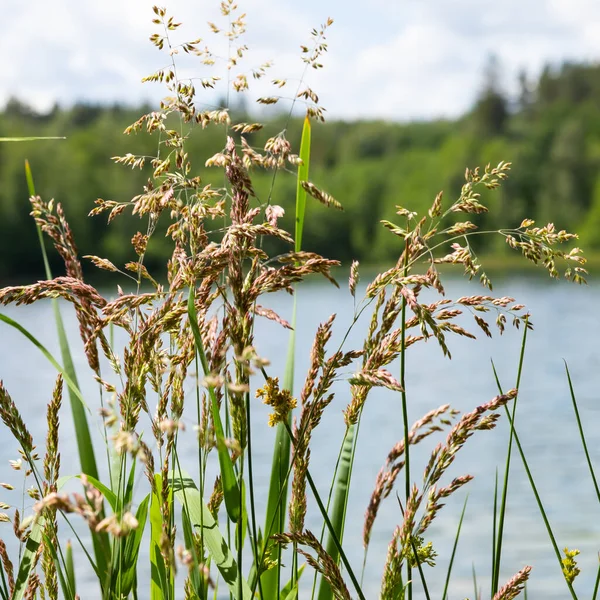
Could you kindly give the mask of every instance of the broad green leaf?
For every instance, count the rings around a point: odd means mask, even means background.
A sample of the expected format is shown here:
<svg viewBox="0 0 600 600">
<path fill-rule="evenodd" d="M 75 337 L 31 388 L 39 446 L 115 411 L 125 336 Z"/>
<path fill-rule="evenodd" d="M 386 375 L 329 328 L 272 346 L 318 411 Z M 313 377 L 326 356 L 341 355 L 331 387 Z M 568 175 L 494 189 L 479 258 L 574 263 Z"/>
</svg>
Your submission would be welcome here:
<svg viewBox="0 0 600 600">
<path fill-rule="evenodd" d="M 115 493 L 109 488 L 94 477 L 90 476 L 87 476 L 88 482 L 92 485 L 99 491 L 100 491 L 111 507 L 114 512 L 118 512 L 118 499 Z M 77 477 L 80 478 L 80 476 Z"/>
<path fill-rule="evenodd" d="M 27 540 L 25 546 L 19 566 L 17 576 L 15 582 L 15 587 L 11 600 L 23 600 L 28 581 L 35 563 L 35 558 L 41 542 L 43 534 L 44 520 L 42 516 L 38 515 L 32 526 L 30 535 Z"/>
<path fill-rule="evenodd" d="M 160 549 L 162 528 L 161 500 L 157 494 L 153 492 L 151 497 L 150 510 L 151 537 L 150 544 L 151 578 L 150 587 L 150 596 L 151 600 L 166 600 L 169 596 L 169 590 L 168 579 L 164 562 Z M 155 474 L 155 489 L 159 490 L 162 489 L 162 478 L 160 474 Z"/>
<path fill-rule="evenodd" d="M 298 596 L 298 584 L 301 577 L 306 567 L 306 563 L 303 563 L 299 568 L 297 572 L 298 579 L 294 581 L 290 580 L 281 590 L 281 600 L 295 600 Z"/>
<path fill-rule="evenodd" d="M 228 588 L 234 600 L 252 600 L 252 594 L 247 582 L 241 576 L 235 559 L 219 529 L 218 524 L 202 500 L 200 493 L 192 479 L 183 471 L 178 475 L 171 474 L 170 482 L 175 492 L 175 496 L 187 510 L 192 525 L 203 537 L 205 545 Z"/>
<path fill-rule="evenodd" d="M 203 562 L 202 557 L 198 557 L 194 540 L 194 532 L 186 506 L 184 504 L 182 512 L 182 522 L 185 545 L 186 549 L 191 553 L 194 563 L 193 568 L 190 569 L 190 580 L 194 591 L 198 598 L 202 599 L 206 597 L 205 581 L 198 567 Z"/>
<path fill-rule="evenodd" d="M 151 598 L 158 600 L 165 600 L 170 597 L 169 594 L 169 583 L 164 560 L 160 551 L 160 546 L 156 544 L 153 544 L 153 551 L 151 557 L 151 581 L 156 589 L 156 595 L 152 595 Z"/>
<path fill-rule="evenodd" d="M 350 425 L 347 430 L 343 444 L 335 482 L 332 507 L 330 511 L 330 520 L 340 544 L 343 539 L 346 513 L 349 495 L 349 487 L 352 471 L 355 447 L 355 431 L 356 425 Z M 328 534 L 325 548 L 328 555 L 338 564 L 340 555 L 336 544 L 331 535 Z M 322 576 L 317 600 L 331 600 L 333 596 L 332 588 Z"/>
<path fill-rule="evenodd" d="M 121 592 L 125 598 L 130 594 L 136 581 L 136 573 L 139 551 L 148 516 L 148 509 L 150 501 L 150 494 L 148 494 L 139 505 L 135 515 L 138 522 L 138 527 L 127 536 L 124 541 L 124 554 L 122 558 L 121 571 Z"/>
</svg>

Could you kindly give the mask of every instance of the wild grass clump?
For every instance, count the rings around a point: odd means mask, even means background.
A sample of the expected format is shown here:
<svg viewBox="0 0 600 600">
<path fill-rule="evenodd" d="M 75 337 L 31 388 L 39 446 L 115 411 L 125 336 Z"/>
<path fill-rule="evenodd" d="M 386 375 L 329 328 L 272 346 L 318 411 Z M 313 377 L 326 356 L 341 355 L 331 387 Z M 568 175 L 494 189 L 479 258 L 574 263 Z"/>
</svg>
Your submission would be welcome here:
<svg viewBox="0 0 600 600">
<path fill-rule="evenodd" d="M 184 81 L 178 74 L 179 52 L 195 56 L 203 70 L 222 63 L 201 41 L 175 42 L 179 25 L 164 9 L 155 7 L 153 44 L 166 55 L 167 66 L 144 79 L 165 84 L 169 92 L 156 111 L 142 116 L 125 133 L 147 132 L 157 135 L 157 156 L 115 156 L 115 162 L 149 172 L 146 187 L 132 200 L 98 200 L 91 216 L 107 215 L 109 223 L 127 210 L 140 218 L 140 230 L 131 240 L 133 260 L 122 266 L 97 256 L 84 257 L 100 268 L 131 279 L 134 291 L 107 297 L 85 281 L 74 238 L 60 204 L 37 197 L 29 170 L 32 216 L 65 261 L 65 275 L 0 291 L 0 304 L 30 304 L 44 298 L 62 299 L 73 304 L 91 375 L 99 385 L 99 402 L 82 395 L 57 308 L 57 325 L 62 344 L 62 366 L 42 347 L 59 372 L 48 408 L 48 437 L 41 457 L 9 392 L 0 382 L 0 417 L 20 445 L 22 468 L 34 505 L 25 516 L 7 504 L 2 520 L 11 521 L 22 548 L 17 563 L 0 543 L 0 597 L 37 598 L 79 597 L 72 555 L 76 551 L 85 556 L 97 578 L 101 598 L 203 599 L 222 594 L 238 599 L 365 598 L 356 567 L 349 562 L 343 543 L 352 466 L 360 447 L 360 421 L 373 388 L 385 388 L 402 413 L 404 430 L 377 477 L 362 529 L 365 558 L 380 505 L 392 493 L 402 475 L 398 526 L 390 529 L 390 542 L 381 582 L 381 598 L 411 598 L 415 587 L 429 596 L 425 566 L 435 567 L 437 554 L 428 538 L 429 527 L 450 497 L 473 478 L 467 474 L 448 480 L 447 471 L 473 433 L 493 429 L 503 409 L 517 401 L 514 388 L 460 416 L 448 404 L 433 409 L 412 425 L 409 421 L 405 355 L 412 345 L 431 340 L 450 358 L 450 336 L 476 337 L 464 324 L 465 315 L 487 337 L 509 325 L 531 328 L 525 307 L 508 297 L 496 297 L 470 243 L 473 235 L 496 234 L 555 278 L 566 260 L 565 277 L 582 283 L 584 259 L 578 249 L 559 249 L 577 236 L 525 220 L 516 228 L 483 232 L 470 217 L 486 211 L 485 194 L 499 187 L 509 174 L 510 163 L 467 170 L 459 198 L 447 202 L 440 193 L 425 216 L 398 206 L 396 222 L 382 222 L 398 240 L 398 262 L 368 283 L 364 297 L 358 296 L 359 264 L 352 263 L 348 285 L 355 309 L 349 324 L 333 315 L 318 327 L 311 349 L 295 349 L 295 312 L 290 324 L 268 306 L 270 293 L 284 291 L 293 296 L 296 285 L 315 274 L 336 285 L 333 269 L 340 264 L 301 247 L 307 196 L 338 210 L 341 204 L 309 180 L 311 121 L 324 119 L 316 93 L 305 84 L 307 71 L 320 68 L 331 20 L 312 32 L 310 44 L 302 48 L 304 75 L 289 101 L 307 112 L 298 155 L 283 130 L 257 148 L 249 141 L 262 124 L 234 122 L 227 106 L 205 108 L 200 91 L 217 86 L 220 78 L 211 74 Z M 318 491 L 311 475 L 312 437 L 334 398 L 334 383 L 346 382 L 345 434 L 338 456 L 328 457 L 335 468 L 329 491 Z M 237 73 L 247 50 L 241 40 L 246 24 L 233 0 L 221 3 L 226 27 L 210 24 L 213 34 L 226 36 L 230 52 L 223 66 L 229 93 L 243 93 L 254 79 L 266 78 L 269 64 Z M 256 498 L 252 440 L 264 432 L 252 430 L 252 413 L 259 398 L 272 412 L 261 428 L 277 427 L 268 498 Z M 65 383 L 68 389 L 81 468 L 81 492 L 66 493 L 60 466 L 59 414 Z M 274 186 L 267 197 L 258 197 L 253 185 L 253 172 L 267 169 L 278 177 L 298 177 L 294 235 L 284 229 Z M 291 332 L 286 373 L 275 373 L 255 340 L 257 317 L 272 320 Z M 454 299 L 446 298 L 439 264 L 460 265 L 470 279 L 478 278 L 487 291 Z M 209 127 L 222 128 L 223 148 L 197 168 L 186 151 L 187 139 Z M 172 252 L 163 272 L 149 273 L 144 259 L 163 223 Z M 432 448 L 421 475 L 411 460 L 410 448 L 447 429 L 447 439 Z M 531 567 L 525 566 L 503 588 L 496 579 L 491 593 L 495 600 L 514 598 L 525 585 Z M 196 468 L 188 473 L 182 469 L 179 443 L 182 435 L 196 435 Z M 89 421 L 99 412 L 107 465 L 98 467 Z M 89 528 L 92 546 L 77 537 L 73 548 L 66 540 L 70 519 L 82 519 Z M 295 352 L 310 352 L 310 367 L 300 385 L 295 385 Z M 314 498 L 323 526 L 319 533 L 305 528 L 309 499 Z M 372 315 L 359 347 L 349 347 L 348 335 L 368 312 Z M 576 575 L 573 551 L 562 562 L 567 581 Z M 222 187 L 205 183 L 207 168 L 223 173 Z M 111 331 L 117 328 L 127 334 L 127 345 L 118 349 Z M 286 100 L 278 91 L 257 101 L 267 105 Z M 138 565 L 142 543 L 148 545 L 149 564 Z M 343 334 L 341 344 L 332 346 L 334 326 Z M 3 320 L 40 343 L 17 323 L 2 315 Z M 425 289 L 438 295 L 434 302 L 421 299 Z M 276 90 L 286 87 L 285 79 L 272 79 Z M 218 477 L 208 479 L 212 464 L 217 465 Z M 268 253 L 266 247 L 285 247 L 284 252 Z M 315 570 L 312 587 L 305 565 Z M 501 543 L 493 565 L 500 566 Z M 175 575 L 185 573 L 182 586 Z M 451 567 L 446 575 L 446 598 Z"/>
</svg>

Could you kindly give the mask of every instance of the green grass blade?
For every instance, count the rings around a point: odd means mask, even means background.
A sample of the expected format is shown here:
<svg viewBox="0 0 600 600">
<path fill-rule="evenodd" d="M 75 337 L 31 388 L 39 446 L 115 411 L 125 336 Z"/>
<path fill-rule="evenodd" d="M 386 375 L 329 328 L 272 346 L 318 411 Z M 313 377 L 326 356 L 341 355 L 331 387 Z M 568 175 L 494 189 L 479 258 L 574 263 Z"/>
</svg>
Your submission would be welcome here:
<svg viewBox="0 0 600 600">
<path fill-rule="evenodd" d="M 165 600 L 169 596 L 163 593 L 167 588 L 163 588 L 163 582 L 166 587 L 166 575 L 164 562 L 160 550 L 162 530 L 162 523 L 161 502 L 159 496 L 153 491 L 150 506 L 150 520 L 151 528 L 150 551 L 151 571 L 150 594 L 151 600 Z M 158 490 L 162 489 L 162 479 L 160 474 L 155 474 L 155 489 Z"/>
<path fill-rule="evenodd" d="M 474 562 L 472 565 L 472 577 L 474 589 L 474 600 L 479 600 L 479 598 L 477 580 L 476 572 Z"/>
<path fill-rule="evenodd" d="M 46 277 L 48 279 L 52 279 L 52 275 L 42 233 L 40 226 L 36 222 L 36 228 L 44 265 Z M 29 196 L 31 197 L 36 195 L 34 182 L 30 165 L 28 159 L 25 162 L 25 172 Z M 58 301 L 54 298 L 52 301 L 55 318 L 57 321 L 57 327 L 61 327 L 64 329 L 60 315 L 60 311 L 58 307 Z"/>
<path fill-rule="evenodd" d="M 311 135 L 311 124 L 308 116 L 304 118 L 299 157 L 302 162 L 298 168 L 296 200 L 295 237 L 295 250 L 300 252 L 302 244 L 302 239 L 305 217 L 307 194 L 306 190 L 302 186 L 302 182 L 308 182 L 310 161 Z"/>
<path fill-rule="evenodd" d="M 296 582 L 289 592 L 282 590 L 281 595 L 281 600 L 296 600 L 298 597 L 299 590 L 298 589 L 298 585 Z M 301 568 L 304 566 L 303 564 Z"/>
<path fill-rule="evenodd" d="M 76 581 L 74 565 L 73 551 L 71 542 L 67 541 L 65 553 L 65 560 L 66 574 L 69 585 L 74 594 L 76 594 Z"/>
<path fill-rule="evenodd" d="M 118 510 L 120 511 L 131 504 L 133 501 L 133 490 L 135 482 L 135 476 L 136 460 L 134 459 L 131 463 L 128 480 L 124 491 L 123 498 L 119 497 L 120 504 L 118 506 Z"/>
<path fill-rule="evenodd" d="M 44 520 L 40 515 L 34 522 L 29 536 L 26 542 L 24 552 L 23 552 L 15 582 L 15 588 L 11 600 L 23 600 L 29 579 L 36 562 L 36 556 L 42 539 L 43 533 Z"/>
<path fill-rule="evenodd" d="M 61 136 L 31 136 L 29 137 L 0 137 L 0 142 L 22 142 L 42 140 L 64 140 L 68 138 Z"/>
<path fill-rule="evenodd" d="M 269 539 L 271 535 L 283 533 L 285 522 L 285 507 L 287 503 L 288 474 L 291 450 L 291 442 L 284 424 L 280 422 L 277 427 L 273 453 L 272 464 L 265 520 L 265 543 L 268 547 L 273 544 Z M 295 251 L 300 251 L 302 246 L 302 238 L 305 219 L 307 192 L 302 186 L 302 182 L 308 181 L 310 163 L 311 129 L 310 119 L 306 116 L 303 126 L 299 156 L 302 161 L 298 168 L 296 199 L 295 234 Z M 293 393 L 295 362 L 295 334 L 297 311 L 297 299 L 294 293 L 293 311 L 283 387 Z M 264 572 L 261 576 L 261 588 L 265 598 L 279 598 L 280 566 Z M 291 425 L 291 416 L 288 425 Z"/>
<path fill-rule="evenodd" d="M 493 520 L 492 543 L 492 568 L 491 572 L 494 573 L 496 562 L 497 529 L 498 517 L 498 469 L 496 466 L 495 479 L 494 495 L 493 510 Z M 493 589 L 493 576 L 492 578 L 491 584 Z M 493 597 L 493 591 L 492 594 Z"/>
<path fill-rule="evenodd" d="M 445 582 L 444 589 L 442 596 L 442 600 L 447 600 L 448 594 L 448 589 L 450 581 L 451 575 L 452 570 L 460 536 L 463 521 L 466 510 L 468 499 L 468 494 L 465 499 L 465 500 L 459 521 L 455 538 L 451 555 L 446 578 Z"/>
<path fill-rule="evenodd" d="M 57 300 L 53 299 L 53 308 L 62 359 L 64 367 L 62 371 L 68 386 L 71 409 L 75 430 L 82 472 L 92 476 L 98 479 L 98 472 L 88 423 L 84 408 L 85 404 L 81 395 L 76 373 L 64 325 Z M 41 228 L 36 224 L 47 280 L 52 279 L 52 275 L 43 239 Z M 25 161 L 25 173 L 30 196 L 35 196 L 36 192 L 31 169 L 28 161 Z"/>
<path fill-rule="evenodd" d="M 121 592 L 124 597 L 128 597 L 132 590 L 136 582 L 136 573 L 139 551 L 148 516 L 148 510 L 151 497 L 149 493 L 139 505 L 135 515 L 138 522 L 138 527 L 125 538 L 121 577 Z"/>
<path fill-rule="evenodd" d="M 505 468 L 498 522 L 498 526 L 496 538 L 496 547 L 494 555 L 495 562 L 492 574 L 492 596 L 498 593 L 503 538 L 504 524 L 508 491 L 510 467 L 511 463 L 513 438 L 514 436 L 514 423 L 518 398 L 518 394 L 513 400 L 512 411 L 512 417 L 510 417 L 511 428 L 509 436 Z M 523 368 L 524 357 L 527 338 L 528 324 L 527 320 L 524 325 L 515 388 L 519 389 Z M 500 386 L 495 367 L 493 367 L 497 385 Z"/>
<path fill-rule="evenodd" d="M 65 600 L 75 600 L 75 592 L 70 586 L 70 582 L 67 574 L 62 567 L 57 553 L 51 539 L 47 535 L 43 534 L 44 544 L 47 548 L 52 556 L 55 568 Z"/>
<path fill-rule="evenodd" d="M 194 562 L 194 568 L 190 569 L 189 574 L 192 587 L 196 595 L 200 600 L 206 597 L 206 591 L 204 583 L 204 577 L 202 576 L 199 568 L 201 561 L 197 555 L 193 529 L 186 505 L 184 503 L 182 513 L 182 527 L 184 535 L 185 547 L 192 555 Z"/>
<path fill-rule="evenodd" d="M 217 445 L 218 456 L 222 480 L 224 497 L 227 513 L 232 522 L 237 523 L 241 515 L 240 489 L 235 474 L 232 460 L 225 442 L 224 431 L 216 395 L 213 387 L 208 388 L 211 401 L 211 411 Z M 205 376 L 209 375 L 209 367 L 204 348 L 202 339 L 197 320 L 197 314 L 194 301 L 195 297 L 193 287 L 190 287 L 188 299 L 188 314 L 197 349 Z"/>
<path fill-rule="evenodd" d="M 530 469 L 520 442 L 519 436 L 514 428 L 514 423 L 510 412 L 505 405 L 505 412 L 511 428 L 511 435 L 514 440 L 522 461 L 530 486 L 532 490 L 543 520 L 560 567 L 562 573 L 562 557 L 548 518 L 536 486 Z M 573 600 L 577 600 L 577 595 L 571 583 L 564 578 L 570 593 Z M 502 389 L 494 364 L 492 363 L 498 389 L 500 394 L 503 394 Z"/>
<path fill-rule="evenodd" d="M 81 470 L 84 473 L 98 479 L 98 470 L 88 422 L 86 412 L 90 412 L 81 394 L 64 324 L 57 299 L 53 299 L 52 304 L 62 360 L 64 367 L 60 367 L 50 354 L 33 336 L 14 322 L 10 323 L 33 342 L 62 374 L 67 384 L 71 410 L 75 431 Z M 97 564 L 101 573 L 106 574 L 111 560 L 110 555 L 110 546 L 107 534 L 103 532 L 93 537 L 94 550 Z M 37 231 L 47 279 L 53 279 L 45 247 L 41 229 L 36 222 Z M 35 187 L 32 172 L 28 161 L 25 160 L 25 174 L 30 197 L 36 195 Z M 0 319 L 8 322 L 1 314 Z"/>
<path fill-rule="evenodd" d="M 187 507 L 190 520 L 194 528 L 198 533 L 202 532 L 205 545 L 222 577 L 227 585 L 233 598 L 237 600 L 252 600 L 252 593 L 245 579 L 241 577 L 235 559 L 219 529 L 218 525 L 208 508 L 204 503 L 194 482 L 183 470 L 180 476 L 171 474 L 170 485 L 174 488 L 175 496 L 182 505 Z"/>
<path fill-rule="evenodd" d="M 21 333 L 38 348 L 47 359 L 54 367 L 58 371 L 62 374 L 69 389 L 75 396 L 77 400 L 77 404 L 81 406 L 82 410 L 86 410 L 91 413 L 90 409 L 87 406 L 76 382 L 71 377 L 67 370 L 61 366 L 43 344 L 24 327 L 9 317 L 0 313 L 0 321 L 4 322 L 14 328 Z M 97 477 L 97 474 L 93 476 Z"/>
<path fill-rule="evenodd" d="M 248 480 L 252 534 L 250 538 L 253 557 L 253 563 L 250 569 L 248 577 L 248 582 L 252 590 L 257 582 L 258 584 L 258 599 L 264 600 L 260 580 L 257 581 L 258 567 L 261 562 L 261 550 L 262 546 L 260 538 L 261 533 L 258 527 L 256 515 L 254 485 L 253 456 L 252 431 L 251 421 L 250 400 L 248 393 L 246 399 L 247 442 L 247 451 L 246 455 L 248 467 Z"/>
<path fill-rule="evenodd" d="M 345 435 L 335 482 L 335 486 L 330 516 L 331 524 L 338 539 L 342 544 L 349 494 L 349 487 L 352 470 L 355 447 L 354 441 L 356 425 L 349 426 Z M 321 577 L 318 600 L 331 600 L 334 596 L 331 587 L 325 578 Z M 327 553 L 338 565 L 340 555 L 332 536 L 329 533 L 325 547 Z"/>
<path fill-rule="evenodd" d="M 151 583 L 155 591 L 153 596 L 151 593 L 152 600 L 167 600 L 170 598 L 169 589 L 169 581 L 164 562 L 164 560 L 160 551 L 160 546 L 156 544 L 153 544 L 153 553 L 151 559 Z"/>
<path fill-rule="evenodd" d="M 277 427 L 269 486 L 264 532 L 264 544 L 267 550 L 263 551 L 263 555 L 267 552 L 269 547 L 273 546 L 273 542 L 269 539 L 272 535 L 283 532 L 285 524 L 285 507 L 287 499 L 287 483 L 291 448 L 291 444 L 282 422 Z M 279 579 L 278 566 L 261 573 L 260 583 L 264 599 L 276 599 L 278 595 Z"/>
<path fill-rule="evenodd" d="M 573 385 L 568 366 L 565 360 L 565 367 L 568 380 L 569 388 L 580 437 L 583 448 L 590 473 L 599 503 L 600 501 L 600 490 L 592 463 L 583 429 Z"/>
<path fill-rule="evenodd" d="M 404 503 L 407 504 L 411 493 L 410 445 L 408 413 L 408 406 L 405 377 L 406 373 L 406 346 L 407 300 L 403 297 L 401 312 L 401 343 L 400 366 L 401 403 L 403 419 L 404 443 L 404 460 L 405 494 Z M 406 564 L 408 593 L 408 600 L 413 600 L 412 570 L 409 562 L 407 560 Z M 409 271 L 408 266 L 409 250 L 408 237 L 405 241 L 403 272 L 404 276 L 407 276 Z"/>
<path fill-rule="evenodd" d="M 244 545 L 248 526 L 248 516 L 246 504 L 246 493 L 244 480 L 242 478 L 241 483 L 241 517 L 236 524 L 236 532 L 235 536 L 236 546 L 238 550 L 242 549 Z"/>
<path fill-rule="evenodd" d="M 360 600 L 366 600 L 359 583 L 345 553 L 329 519 L 326 509 L 321 499 L 315 484 L 309 471 L 308 470 L 306 475 L 309 486 L 314 496 L 322 516 L 325 522 L 330 535 L 335 544 L 340 555 L 340 558 L 351 580 Z"/>
<path fill-rule="evenodd" d="M 298 596 L 299 591 L 298 587 L 300 578 L 305 570 L 306 564 L 307 563 L 303 563 L 298 569 L 297 573 L 298 577 L 297 579 L 288 581 L 288 582 L 281 590 L 281 600 L 295 600 Z"/>
<path fill-rule="evenodd" d="M 9 600 L 9 588 L 7 580 L 7 575 L 5 572 L 4 565 L 0 562 L 0 596 L 1 600 Z"/>
<path fill-rule="evenodd" d="M 597 598 L 598 592 L 600 585 L 600 558 L 598 567 L 597 572 L 592 599 L 592 600 L 596 600 Z"/>
<path fill-rule="evenodd" d="M 109 488 L 104 484 L 95 478 L 91 476 L 87 476 L 89 483 L 94 486 L 97 490 L 101 492 L 115 513 L 118 509 L 118 499 L 115 493 Z"/>
</svg>

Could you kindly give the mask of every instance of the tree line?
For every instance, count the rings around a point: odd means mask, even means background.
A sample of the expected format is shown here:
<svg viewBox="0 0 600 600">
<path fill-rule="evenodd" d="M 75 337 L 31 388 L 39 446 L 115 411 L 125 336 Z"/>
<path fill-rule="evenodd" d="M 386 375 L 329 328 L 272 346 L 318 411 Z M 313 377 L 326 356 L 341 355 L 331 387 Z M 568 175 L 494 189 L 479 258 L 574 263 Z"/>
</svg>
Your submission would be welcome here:
<svg viewBox="0 0 600 600">
<path fill-rule="evenodd" d="M 312 203 L 308 207 L 303 246 L 344 262 L 356 258 L 365 263 L 385 263 L 396 259 L 400 251 L 399 239 L 380 225 L 382 219 L 394 221 L 397 204 L 424 213 L 440 190 L 450 199 L 459 194 L 465 168 L 508 160 L 513 163 L 511 175 L 500 190 L 490 192 L 485 199 L 491 211 L 477 217 L 478 225 L 487 229 L 518 226 L 525 217 L 581 233 L 581 245 L 587 250 L 600 250 L 600 65 L 571 63 L 545 68 L 534 82 L 520 74 L 518 98 L 510 100 L 502 90 L 495 63 L 491 62 L 480 94 L 471 110 L 459 119 L 404 123 L 380 121 L 334 121 L 314 125 L 310 179 L 342 203 L 343 213 Z M 146 225 L 136 217 L 120 218 L 106 227 L 105 217 L 87 218 L 96 198 L 124 201 L 142 192 L 150 170 L 135 170 L 115 164 L 110 157 L 129 153 L 155 156 L 158 138 L 146 135 L 124 136 L 122 130 L 150 108 L 77 104 L 67 108 L 56 107 L 46 114 L 39 114 L 24 103 L 13 98 L 0 114 L 0 137 L 27 136 L 66 136 L 66 140 L 0 145 L 0 283 L 44 277 L 35 226 L 29 214 L 28 192 L 23 168 L 26 157 L 30 161 L 38 194 L 62 203 L 81 253 L 108 257 L 117 265 L 133 260 L 129 239 Z M 283 223 L 292 231 L 296 182 L 292 172 L 280 172 L 273 183 L 272 173 L 254 173 L 258 199 L 280 205 L 287 211 Z M 204 167 L 204 159 L 224 147 L 224 129 L 207 128 L 190 137 L 186 149 L 206 183 L 223 185 L 223 173 Z M 297 149 L 302 120 L 277 117 L 266 123 L 265 130 L 249 135 L 249 143 L 258 147 L 287 125 L 287 137 Z M 159 229 L 148 249 L 148 267 L 163 268 L 171 246 Z M 506 250 L 496 242 L 490 247 L 482 235 L 479 251 L 500 254 Z"/>
</svg>

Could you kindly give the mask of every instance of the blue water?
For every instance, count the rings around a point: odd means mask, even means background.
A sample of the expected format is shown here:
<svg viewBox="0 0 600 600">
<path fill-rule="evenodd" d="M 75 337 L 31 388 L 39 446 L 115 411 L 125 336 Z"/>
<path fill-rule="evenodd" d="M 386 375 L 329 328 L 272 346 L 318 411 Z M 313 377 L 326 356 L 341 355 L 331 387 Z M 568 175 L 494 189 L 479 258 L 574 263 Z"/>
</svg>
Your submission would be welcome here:
<svg viewBox="0 0 600 600">
<path fill-rule="evenodd" d="M 600 354 L 600 320 L 597 315 L 600 286 L 581 287 L 526 277 L 497 280 L 495 294 L 512 296 L 528 306 L 536 329 L 529 333 L 517 412 L 516 427 L 559 546 L 582 550 L 578 560 L 582 572 L 575 584 L 581 597 L 592 597 L 600 547 L 600 509 L 578 438 L 563 359 L 569 364 L 594 465 L 600 466 L 599 380 Z M 468 493 L 468 504 L 451 581 L 449 599 L 473 598 L 473 568 L 484 598 L 489 595 L 493 499 L 496 471 L 502 479 L 508 435 L 504 420 L 495 431 L 478 432 L 459 455 L 447 478 L 468 472 L 476 478 L 449 500 L 427 535 L 439 554 L 435 571 L 425 567 L 431 598 L 440 598 L 460 512 Z M 507 326 L 506 334 L 489 339 L 481 334 L 476 341 L 455 337 L 448 338 L 453 360 L 445 359 L 434 341 L 412 345 L 407 354 L 409 417 L 412 421 L 445 402 L 464 412 L 492 398 L 497 393 L 490 360 L 494 361 L 505 390 L 515 386 L 522 332 Z M 503 581 L 527 564 L 533 567 L 528 590 L 530 598 L 562 599 L 569 595 L 520 459 L 515 452 L 512 463 L 501 577 Z M 368 400 L 361 425 L 359 449 L 353 475 L 344 546 L 357 573 L 363 564 L 362 532 L 364 515 L 377 473 L 392 446 L 403 436 L 399 394 L 374 390 Z M 0 323 L 0 377 L 20 409 L 39 447 L 43 449 L 46 430 L 45 406 L 50 397 L 55 375 L 53 367 L 20 333 Z M 354 304 L 346 289 L 310 282 L 299 289 L 296 390 L 302 386 L 315 328 L 333 312 L 337 313 L 332 350 L 351 324 Z M 337 394 L 313 438 L 310 470 L 322 495 L 326 496 L 344 430 L 341 412 L 349 401 L 347 385 L 340 383 L 334 388 Z M 383 504 L 373 530 L 364 578 L 365 597 L 376 598 L 388 544 L 401 515 L 393 493 Z M 274 431 L 266 426 L 267 410 L 256 400 L 252 425 L 258 515 L 262 515 L 268 482 Z M 23 324 L 58 356 L 51 304 L 44 301 L 29 307 L 7 307 L 3 312 Z M 282 377 L 287 345 L 287 332 L 271 322 L 259 319 L 256 340 L 258 353 L 271 359 L 270 373 Z M 10 469 L 7 460 L 17 458 L 17 445 L 3 427 L 0 454 L 0 479 L 14 483 L 16 491 L 0 490 L 0 500 L 21 507 L 22 476 Z M 78 464 L 66 393 L 61 416 L 62 474 L 77 473 Z M 82 353 L 75 352 L 81 386 L 95 420 L 98 392 Z M 181 450 L 193 470 L 195 450 L 194 409 L 185 415 L 188 427 L 181 437 Z M 427 439 L 412 455 L 412 472 L 418 485 L 427 457 L 441 437 Z M 94 578 L 81 552 L 76 555 L 77 576 L 86 598 L 95 598 Z M 264 298 L 261 303 L 291 318 L 291 298 L 283 293 Z M 449 298 L 481 292 L 480 288 L 457 279 L 446 286 Z M 68 304 L 61 305 L 75 348 L 79 350 L 76 321 Z M 141 554 L 139 567 L 140 597 L 144 597 L 149 568 L 146 554 Z M 346 348 L 358 347 L 367 322 L 363 319 L 349 335 Z M 321 522 L 314 503 L 310 497 L 307 527 L 318 533 Z M 10 524 L 0 524 L 0 536 L 8 542 L 12 536 Z M 122 341 L 117 335 L 117 351 L 122 357 Z M 399 478 L 397 490 L 402 496 L 403 478 Z M 26 496 L 25 515 L 33 504 Z M 100 428 L 94 425 L 101 451 Z"/>
</svg>

